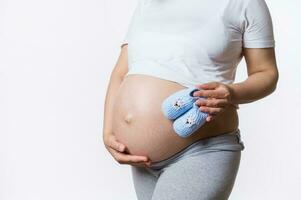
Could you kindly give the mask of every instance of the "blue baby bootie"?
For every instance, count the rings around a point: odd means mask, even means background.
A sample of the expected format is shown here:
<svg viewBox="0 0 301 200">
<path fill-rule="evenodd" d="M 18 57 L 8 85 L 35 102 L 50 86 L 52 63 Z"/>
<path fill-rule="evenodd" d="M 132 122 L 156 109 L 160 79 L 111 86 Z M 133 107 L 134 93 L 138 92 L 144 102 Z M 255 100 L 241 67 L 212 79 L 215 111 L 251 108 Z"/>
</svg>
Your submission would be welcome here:
<svg viewBox="0 0 301 200">
<path fill-rule="evenodd" d="M 173 127 L 176 133 L 181 137 L 187 137 L 189 136 L 202 126 L 206 121 L 208 114 L 200 111 L 198 106 L 194 103 L 191 109 L 189 110 L 184 114 L 178 118 L 173 122 Z"/>
<path fill-rule="evenodd" d="M 183 89 L 172 94 L 165 99 L 162 103 L 161 108 L 163 113 L 165 117 L 171 120 L 175 119 L 184 113 L 191 108 L 192 108 L 192 104 L 200 97 L 195 97 L 193 96 L 193 92 L 200 89 L 193 86 Z"/>
</svg>

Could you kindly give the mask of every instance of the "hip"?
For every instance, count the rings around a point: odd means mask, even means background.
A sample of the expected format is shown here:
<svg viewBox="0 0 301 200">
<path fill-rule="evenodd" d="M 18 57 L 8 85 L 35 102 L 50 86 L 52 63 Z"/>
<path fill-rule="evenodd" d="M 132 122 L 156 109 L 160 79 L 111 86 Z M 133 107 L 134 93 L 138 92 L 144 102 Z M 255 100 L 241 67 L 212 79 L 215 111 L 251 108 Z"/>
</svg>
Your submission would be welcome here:
<svg viewBox="0 0 301 200">
<path fill-rule="evenodd" d="M 215 152 L 227 151 L 239 153 L 245 149 L 244 143 L 241 138 L 240 129 L 238 129 L 234 131 L 229 133 L 222 134 L 215 136 L 207 138 L 197 140 L 187 146 L 176 153 L 169 157 L 159 161 L 153 162 L 149 168 L 150 169 L 161 169 L 167 166 L 172 164 L 189 157 L 195 156 L 206 155 L 206 153 Z"/>
</svg>

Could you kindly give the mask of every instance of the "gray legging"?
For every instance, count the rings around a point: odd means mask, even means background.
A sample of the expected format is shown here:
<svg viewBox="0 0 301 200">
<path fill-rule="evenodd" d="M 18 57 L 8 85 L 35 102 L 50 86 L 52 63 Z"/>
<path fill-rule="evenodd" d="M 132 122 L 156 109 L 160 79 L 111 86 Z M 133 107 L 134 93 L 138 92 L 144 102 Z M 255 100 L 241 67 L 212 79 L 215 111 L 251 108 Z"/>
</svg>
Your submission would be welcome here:
<svg viewBox="0 0 301 200">
<path fill-rule="evenodd" d="M 227 200 L 232 190 L 240 164 L 241 152 L 244 148 L 244 144 L 241 140 L 239 129 L 232 134 L 226 134 L 198 140 L 184 149 L 170 157 L 161 161 L 153 163 L 152 167 L 141 167 L 131 166 L 133 181 L 138 200 Z"/>
</svg>

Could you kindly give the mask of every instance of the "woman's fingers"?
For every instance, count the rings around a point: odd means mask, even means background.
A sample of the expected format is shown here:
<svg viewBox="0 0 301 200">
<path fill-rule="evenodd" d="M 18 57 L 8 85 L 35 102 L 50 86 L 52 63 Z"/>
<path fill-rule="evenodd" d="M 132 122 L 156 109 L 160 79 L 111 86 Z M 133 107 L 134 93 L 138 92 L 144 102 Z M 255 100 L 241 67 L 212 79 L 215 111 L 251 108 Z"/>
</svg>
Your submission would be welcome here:
<svg viewBox="0 0 301 200">
<path fill-rule="evenodd" d="M 194 85 L 198 88 L 207 90 L 210 89 L 214 89 L 218 87 L 219 85 L 219 83 L 217 82 L 208 82 L 210 83 L 202 84 Z"/>
<path fill-rule="evenodd" d="M 130 165 L 136 166 L 139 167 L 149 167 L 150 166 L 150 162 L 140 162 L 136 163 L 131 163 Z"/>
<path fill-rule="evenodd" d="M 114 135 L 110 135 L 108 138 L 107 145 L 112 148 L 120 152 L 123 152 L 125 149 L 125 145 L 117 141 Z"/>
<path fill-rule="evenodd" d="M 217 108 L 207 107 L 202 106 L 198 109 L 200 109 L 200 111 L 207 113 L 211 115 L 215 115 L 223 111 L 225 109 L 221 108 Z"/>
<path fill-rule="evenodd" d="M 110 151 L 112 155 L 117 162 L 121 164 L 127 164 L 143 162 L 149 162 L 149 159 L 145 156 L 140 156 L 128 154 L 126 154 L 116 151 L 118 150 L 112 149 Z"/>
<path fill-rule="evenodd" d="M 216 115 L 209 115 L 206 119 L 207 122 L 209 122 L 213 120 L 215 116 Z"/>
<path fill-rule="evenodd" d="M 227 99 L 229 95 L 229 92 L 225 91 L 221 89 L 219 90 L 203 90 L 195 91 L 193 94 L 193 96 L 197 96 L 207 98 L 225 99 Z"/>
<path fill-rule="evenodd" d="M 225 107 L 228 103 L 229 102 L 225 99 L 199 99 L 196 101 L 196 105 L 200 106 L 215 107 Z"/>
<path fill-rule="evenodd" d="M 129 164 L 137 166 L 149 166 L 150 164 L 150 160 L 145 156 L 140 156 L 128 154 L 124 153 L 126 149 L 125 145 L 117 141 L 114 135 L 110 135 L 106 137 L 105 142 L 108 150 L 116 161 L 121 164 Z"/>
<path fill-rule="evenodd" d="M 193 94 L 193 96 L 198 96 L 208 98 L 223 98 L 224 94 L 217 90 L 198 90 L 200 91 L 195 91 Z"/>
<path fill-rule="evenodd" d="M 194 96 L 204 97 L 202 98 L 197 100 L 195 104 L 199 106 L 200 111 L 207 113 L 208 113 L 208 115 L 206 119 L 208 122 L 215 118 L 217 114 L 223 112 L 225 109 L 229 104 L 230 95 L 230 91 L 228 87 L 224 84 L 216 82 L 212 82 L 208 83 L 199 85 L 195 85 L 202 90 L 196 91 L 193 93 L 193 97 Z"/>
</svg>

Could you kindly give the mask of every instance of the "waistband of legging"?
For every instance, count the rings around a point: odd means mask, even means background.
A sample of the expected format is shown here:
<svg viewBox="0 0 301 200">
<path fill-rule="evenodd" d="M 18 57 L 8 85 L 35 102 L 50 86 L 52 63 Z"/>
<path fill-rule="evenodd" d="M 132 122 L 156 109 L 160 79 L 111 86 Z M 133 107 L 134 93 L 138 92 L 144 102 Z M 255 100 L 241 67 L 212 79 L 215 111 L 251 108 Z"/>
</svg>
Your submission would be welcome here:
<svg viewBox="0 0 301 200">
<path fill-rule="evenodd" d="M 233 150 L 242 150 L 244 149 L 244 145 L 242 140 L 241 139 L 240 129 L 236 129 L 235 131 L 207 138 L 203 138 L 195 141 L 191 144 L 181 150 L 173 155 L 165 159 L 159 161 L 153 162 L 152 163 L 150 167 L 151 168 L 155 169 L 156 168 L 160 168 L 160 167 L 172 162 L 187 154 L 190 154 L 196 152 L 194 151 L 199 151 L 200 148 L 204 148 L 214 146 L 214 145 L 223 146 L 226 142 L 226 146 L 227 144 L 231 144 L 233 146 L 229 147 Z"/>
</svg>

